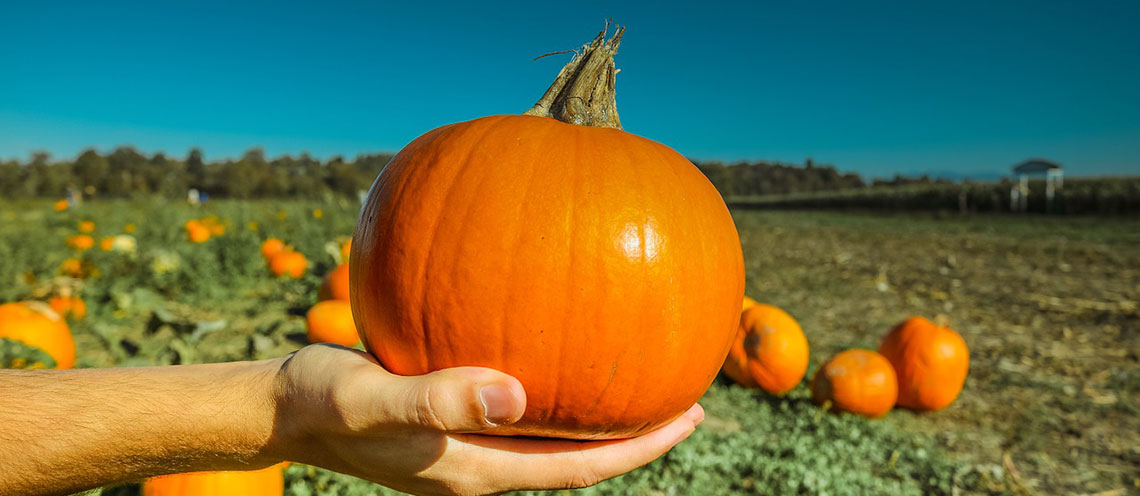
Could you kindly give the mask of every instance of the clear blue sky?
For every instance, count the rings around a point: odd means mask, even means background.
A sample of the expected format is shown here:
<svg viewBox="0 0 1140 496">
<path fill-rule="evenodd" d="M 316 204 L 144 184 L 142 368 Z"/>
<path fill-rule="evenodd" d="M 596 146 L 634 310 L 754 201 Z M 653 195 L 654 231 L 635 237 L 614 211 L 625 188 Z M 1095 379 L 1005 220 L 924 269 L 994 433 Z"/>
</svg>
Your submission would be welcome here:
<svg viewBox="0 0 1140 496">
<path fill-rule="evenodd" d="M 574 48 L 593 36 L 608 16 L 629 27 L 618 56 L 618 107 L 627 131 L 660 141 L 695 159 L 763 159 L 800 162 L 806 157 L 872 176 L 929 171 L 1005 172 L 1012 163 L 1039 155 L 1066 164 L 1070 174 L 1140 174 L 1140 2 L 1015 1 L 997 2 L 676 2 L 458 2 L 262 3 L 200 1 L 178 6 L 160 2 L 4 2 L 0 6 L 0 157 L 25 158 L 35 149 L 70 158 L 89 145 L 105 150 L 122 143 L 182 157 L 192 145 L 203 147 L 208 160 L 238 155 L 251 146 L 263 146 L 269 156 L 307 151 L 319 157 L 395 150 L 435 126 L 487 115 L 522 112 L 539 97 L 567 56 L 531 60 L 546 52 Z"/>
</svg>

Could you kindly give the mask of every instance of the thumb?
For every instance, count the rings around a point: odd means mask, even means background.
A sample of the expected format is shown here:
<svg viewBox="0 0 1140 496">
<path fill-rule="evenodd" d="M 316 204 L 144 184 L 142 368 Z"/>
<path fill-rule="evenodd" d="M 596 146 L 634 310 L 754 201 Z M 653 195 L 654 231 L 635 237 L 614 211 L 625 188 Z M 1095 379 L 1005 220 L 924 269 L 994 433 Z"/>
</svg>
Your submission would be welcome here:
<svg viewBox="0 0 1140 496">
<path fill-rule="evenodd" d="M 393 385 L 398 391 L 396 397 L 402 399 L 396 410 L 402 410 L 401 421 L 406 424 L 415 425 L 448 432 L 474 432 L 516 422 L 523 414 L 526 404 L 526 395 L 521 383 L 513 377 L 493 369 L 477 367 L 458 367 L 441 370 L 420 376 L 396 377 Z"/>
</svg>

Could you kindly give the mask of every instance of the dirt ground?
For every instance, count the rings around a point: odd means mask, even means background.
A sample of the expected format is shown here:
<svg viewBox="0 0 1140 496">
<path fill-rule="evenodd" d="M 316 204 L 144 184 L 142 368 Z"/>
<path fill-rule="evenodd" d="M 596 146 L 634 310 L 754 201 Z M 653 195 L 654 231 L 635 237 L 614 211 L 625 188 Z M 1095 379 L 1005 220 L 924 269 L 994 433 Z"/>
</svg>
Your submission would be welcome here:
<svg viewBox="0 0 1140 496">
<path fill-rule="evenodd" d="M 1140 493 L 1140 222 L 1135 219 L 850 214 L 806 212 L 739 211 L 735 213 L 745 252 L 749 295 L 783 307 L 799 319 L 812 345 L 813 369 L 833 353 L 848 347 L 874 348 L 892 325 L 911 314 L 947 316 L 972 349 L 970 372 L 963 394 L 950 408 L 932 414 L 892 413 L 891 420 L 904 428 L 931 433 L 952 452 L 970 461 L 1003 467 L 1022 493 Z"/>
</svg>

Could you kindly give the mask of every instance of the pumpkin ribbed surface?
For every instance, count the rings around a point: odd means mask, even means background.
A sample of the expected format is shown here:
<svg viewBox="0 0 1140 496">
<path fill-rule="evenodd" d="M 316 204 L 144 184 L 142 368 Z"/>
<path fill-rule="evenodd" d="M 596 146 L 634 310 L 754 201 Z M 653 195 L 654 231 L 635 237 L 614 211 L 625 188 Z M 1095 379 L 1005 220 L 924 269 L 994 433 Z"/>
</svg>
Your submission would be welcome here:
<svg viewBox="0 0 1140 496">
<path fill-rule="evenodd" d="M 576 438 L 623 438 L 643 433 L 680 415 L 702 395 L 718 372 L 736 331 L 743 294 L 744 271 L 740 243 L 732 220 L 720 195 L 694 165 L 667 146 L 615 129 L 587 127 L 534 116 L 494 116 L 437 128 L 406 146 L 383 171 L 369 193 L 353 238 L 351 261 L 352 306 L 366 346 L 386 367 L 398 374 L 415 375 L 453 366 L 486 366 L 517 376 L 527 391 L 527 410 L 519 423 L 494 433 Z"/>
</svg>

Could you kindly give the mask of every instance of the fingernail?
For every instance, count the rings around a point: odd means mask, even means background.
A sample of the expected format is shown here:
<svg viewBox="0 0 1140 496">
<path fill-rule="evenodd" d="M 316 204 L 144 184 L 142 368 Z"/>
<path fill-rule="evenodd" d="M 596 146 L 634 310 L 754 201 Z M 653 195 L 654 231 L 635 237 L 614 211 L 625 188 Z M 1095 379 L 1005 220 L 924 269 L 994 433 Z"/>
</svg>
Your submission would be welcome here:
<svg viewBox="0 0 1140 496">
<path fill-rule="evenodd" d="M 491 424 L 498 425 L 508 423 L 513 419 L 515 412 L 514 399 L 512 394 L 508 388 L 500 385 L 488 385 L 481 388 L 479 394 L 484 410 L 484 416 L 487 422 Z"/>
</svg>

